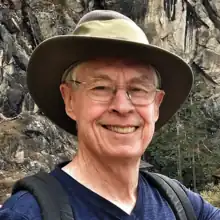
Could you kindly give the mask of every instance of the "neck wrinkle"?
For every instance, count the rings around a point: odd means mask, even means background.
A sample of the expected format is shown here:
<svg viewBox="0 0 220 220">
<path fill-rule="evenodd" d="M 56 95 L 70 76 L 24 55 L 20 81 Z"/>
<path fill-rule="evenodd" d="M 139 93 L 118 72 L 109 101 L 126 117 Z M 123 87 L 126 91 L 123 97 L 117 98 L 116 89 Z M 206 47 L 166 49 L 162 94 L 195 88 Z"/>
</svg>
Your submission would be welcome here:
<svg viewBox="0 0 220 220">
<path fill-rule="evenodd" d="M 103 197 L 111 202 L 126 212 L 130 214 L 136 203 L 137 197 L 137 188 L 138 184 L 139 172 L 140 159 L 135 161 L 122 160 L 121 161 L 115 161 L 99 158 L 95 158 L 88 152 L 84 152 L 80 149 L 77 154 L 70 163 L 63 168 L 63 170 L 80 183 L 89 189 Z"/>
</svg>

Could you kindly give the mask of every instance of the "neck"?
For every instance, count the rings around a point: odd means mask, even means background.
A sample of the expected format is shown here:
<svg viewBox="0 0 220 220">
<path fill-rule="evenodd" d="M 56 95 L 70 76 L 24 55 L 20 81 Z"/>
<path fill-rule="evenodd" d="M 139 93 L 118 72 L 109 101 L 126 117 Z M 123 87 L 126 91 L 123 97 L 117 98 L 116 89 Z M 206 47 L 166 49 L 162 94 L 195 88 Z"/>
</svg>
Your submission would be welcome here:
<svg viewBox="0 0 220 220">
<path fill-rule="evenodd" d="M 88 152 L 84 152 L 79 150 L 77 154 L 74 158 L 68 165 L 63 168 L 63 170 L 83 185 L 119 207 L 126 212 L 130 214 L 136 203 L 137 195 L 137 189 L 139 173 L 140 158 L 133 161 L 129 160 L 122 159 L 114 160 L 98 157 L 97 158 Z"/>
</svg>

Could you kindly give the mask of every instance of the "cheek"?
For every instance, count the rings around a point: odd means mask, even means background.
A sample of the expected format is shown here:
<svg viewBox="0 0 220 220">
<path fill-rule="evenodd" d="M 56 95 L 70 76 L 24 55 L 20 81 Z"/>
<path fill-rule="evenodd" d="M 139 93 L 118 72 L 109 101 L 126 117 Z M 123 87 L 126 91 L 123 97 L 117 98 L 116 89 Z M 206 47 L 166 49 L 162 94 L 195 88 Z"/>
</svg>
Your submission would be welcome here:
<svg viewBox="0 0 220 220">
<path fill-rule="evenodd" d="M 155 127 L 155 119 L 154 114 L 155 116 L 154 108 L 150 106 L 147 107 L 149 108 L 145 108 L 140 114 L 144 122 L 142 137 L 142 139 L 144 143 L 145 146 L 148 146 L 152 139 L 154 133 Z"/>
<path fill-rule="evenodd" d="M 155 123 L 155 113 L 154 108 L 153 106 L 149 106 L 146 108 L 141 109 L 141 111 L 139 111 L 139 112 L 141 116 L 144 121 L 144 124 L 147 125 L 154 123 Z"/>
<path fill-rule="evenodd" d="M 97 102 L 91 100 L 86 97 L 87 98 L 81 98 L 77 100 L 79 100 L 77 104 L 77 111 L 76 120 L 79 121 L 80 121 L 87 125 L 97 121 L 105 111 L 106 108 L 105 108 L 98 103 L 95 103 Z"/>
</svg>

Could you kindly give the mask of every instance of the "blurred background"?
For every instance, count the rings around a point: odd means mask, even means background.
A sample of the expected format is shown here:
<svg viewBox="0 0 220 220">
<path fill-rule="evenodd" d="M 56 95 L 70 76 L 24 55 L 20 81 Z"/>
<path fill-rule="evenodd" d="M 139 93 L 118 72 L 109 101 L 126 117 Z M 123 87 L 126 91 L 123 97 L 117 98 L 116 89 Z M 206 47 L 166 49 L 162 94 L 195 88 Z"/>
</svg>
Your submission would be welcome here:
<svg viewBox="0 0 220 220">
<path fill-rule="evenodd" d="M 220 156 L 220 53 L 220 1 L 197 0 L 56 0 L 2 0 L 0 4 L 0 204 L 10 195 L 11 185 L 18 179 L 42 170 L 50 171 L 57 163 L 72 158 L 77 149 L 77 139 L 57 127 L 44 117 L 29 95 L 26 84 L 26 69 L 30 55 L 36 46 L 46 38 L 60 34 L 71 34 L 78 20 L 87 12 L 97 9 L 110 9 L 123 13 L 135 21 L 145 32 L 152 44 L 162 47 L 180 56 L 190 64 L 194 71 L 195 81 L 192 92 L 180 111 L 160 131 L 156 133 L 152 143 L 143 157 L 146 161 L 152 165 L 151 169 L 177 179 L 191 189 L 201 194 L 214 205 L 220 207 Z"/>
</svg>

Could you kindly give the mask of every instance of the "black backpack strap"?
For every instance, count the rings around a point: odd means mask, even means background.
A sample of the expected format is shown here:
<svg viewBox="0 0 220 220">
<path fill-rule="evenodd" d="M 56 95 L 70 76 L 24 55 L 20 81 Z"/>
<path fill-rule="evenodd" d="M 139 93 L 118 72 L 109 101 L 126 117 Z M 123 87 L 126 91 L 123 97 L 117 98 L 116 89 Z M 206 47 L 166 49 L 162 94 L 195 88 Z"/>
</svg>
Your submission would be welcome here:
<svg viewBox="0 0 220 220">
<path fill-rule="evenodd" d="M 160 174 L 149 172 L 145 170 L 142 170 L 142 172 L 150 183 L 155 186 L 160 193 L 167 201 L 173 211 L 175 215 L 177 220 L 195 220 L 197 219 L 193 208 L 191 202 L 183 188 L 176 182 L 168 177 L 165 176 Z"/>
<path fill-rule="evenodd" d="M 14 194 L 19 191 L 23 190 L 28 191 L 35 197 L 41 209 L 42 215 L 43 220 L 74 220 L 73 213 L 72 209 L 70 205 L 68 196 L 56 178 L 49 174 L 44 172 L 40 172 L 36 174 L 35 175 L 26 177 L 16 182 L 11 193 Z"/>
</svg>

